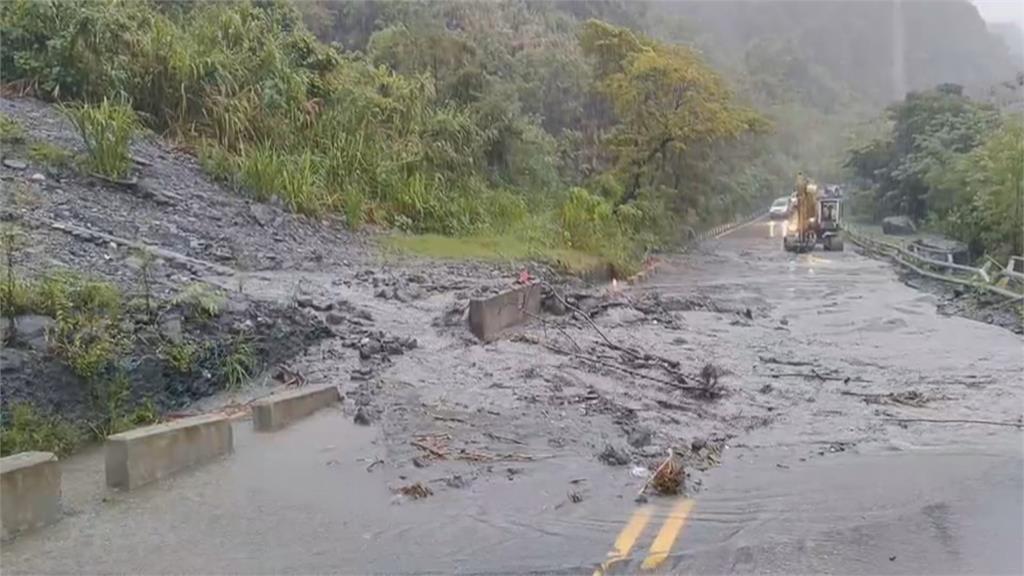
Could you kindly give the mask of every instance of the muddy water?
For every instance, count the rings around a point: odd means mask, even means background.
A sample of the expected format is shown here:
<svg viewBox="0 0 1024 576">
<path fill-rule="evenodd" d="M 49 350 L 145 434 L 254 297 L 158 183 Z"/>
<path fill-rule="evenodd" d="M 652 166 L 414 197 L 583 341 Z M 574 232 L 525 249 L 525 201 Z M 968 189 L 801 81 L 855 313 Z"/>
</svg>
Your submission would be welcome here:
<svg viewBox="0 0 1024 576">
<path fill-rule="evenodd" d="M 594 455 L 608 443 L 625 447 L 632 464 L 656 463 L 666 451 L 708 441 L 720 450 L 718 468 L 689 470 L 688 496 L 694 503 L 661 570 L 681 572 L 1020 573 L 1022 435 L 1016 428 L 952 423 L 901 423 L 898 418 L 1013 420 L 1021 415 L 1021 338 L 1003 329 L 937 314 L 933 298 L 901 284 L 888 266 L 852 252 L 786 255 L 763 223 L 755 223 L 689 254 L 670 259 L 653 283 L 606 300 L 624 303 L 594 317 L 603 335 L 673 359 L 690 375 L 710 361 L 721 369 L 722 398 L 699 400 L 666 386 L 555 354 L 535 343 L 574 341 L 589 352 L 601 349 L 591 325 L 564 316 L 523 328 L 522 337 L 479 346 L 459 328 L 432 325 L 460 295 L 443 289 L 407 304 L 376 299 L 371 286 L 340 283 L 332 273 L 261 273 L 246 280 L 244 289 L 253 297 L 280 300 L 303 294 L 331 301 L 342 298 L 373 313 L 374 328 L 418 340 L 419 348 L 389 359 L 369 382 L 352 380 L 350 373 L 364 362 L 332 339 L 295 362 L 312 384 L 335 383 L 349 396 L 343 405 L 273 435 L 253 435 L 244 421 L 236 423 L 236 453 L 228 459 L 124 495 L 102 489 L 101 454 L 84 455 L 67 463 L 69 514 L 60 524 L 3 546 L 4 573 L 107 572 L 165 573 L 458 572 L 589 572 L 601 562 L 639 510 L 651 515 L 616 571 L 636 572 L 680 501 L 654 497 L 647 509 L 632 502 L 643 480 L 632 475 L 630 466 L 605 466 Z M 410 442 L 427 433 L 440 439 L 450 459 L 430 459 Z M 367 401 L 380 412 L 371 428 L 351 424 L 356 401 Z M 431 497 L 414 501 L 393 492 L 416 481 L 432 489 Z M 627 447 L 626 435 L 642 425 L 653 432 L 649 444 Z M 862 396 L 914 391 L 912 406 Z M 658 312 L 638 310 L 655 293 L 664 305 Z"/>
<path fill-rule="evenodd" d="M 105 494 L 106 500 L 77 501 L 74 512 L 57 525 L 4 546 L 4 573 L 128 572 L 133 573 L 367 573 L 517 571 L 580 567 L 605 554 L 606 537 L 633 506 L 615 495 L 629 480 L 628 474 L 619 474 L 615 481 L 592 485 L 574 480 L 606 476 L 606 469 L 588 458 L 568 456 L 558 462 L 537 462 L 478 479 L 471 468 L 442 463 L 424 470 L 401 471 L 386 463 L 366 468 L 387 454 L 375 429 L 354 426 L 334 410 L 324 410 L 301 424 L 272 435 L 253 434 L 245 421 L 236 425 L 236 452 L 232 457 L 128 494 Z M 436 492 L 432 497 L 415 502 L 394 494 L 391 489 L 412 482 L 411 476 Z M 445 481 L 458 472 L 466 485 L 446 490 Z M 565 495 L 572 489 L 584 495 L 583 503 L 571 504 Z"/>
<path fill-rule="evenodd" d="M 772 449 L 727 462 L 708 476 L 685 533 L 673 555 L 672 571 L 687 573 L 818 573 L 873 574 L 1020 574 L 1024 565 L 1020 542 L 1024 541 L 1022 461 L 1017 443 L 1016 454 L 1012 446 L 993 446 L 989 451 L 938 449 L 847 454 L 802 463 L 790 450 Z"/>
<path fill-rule="evenodd" d="M 735 373 L 730 382 L 739 394 L 771 408 L 779 417 L 743 443 L 760 446 L 813 441 L 871 443 L 897 446 L 987 444 L 992 438 L 1006 435 L 1003 428 L 893 423 L 891 418 L 976 418 L 1017 421 L 1022 415 L 1021 375 L 1024 371 L 1024 340 L 1004 329 L 965 319 L 937 314 L 934 297 L 901 284 L 889 265 L 849 251 L 840 253 L 818 252 L 796 256 L 780 251 L 777 239 L 769 238 L 768 222 L 758 222 L 707 245 L 697 254 L 675 263 L 645 289 L 671 295 L 702 295 L 713 299 L 721 308 L 752 309 L 753 322 L 729 322 L 729 315 L 703 312 L 686 314 L 686 329 L 696 334 L 690 347 L 716 361 Z M 863 394 L 917 391 L 929 398 L 922 407 L 864 402 Z"/>
</svg>

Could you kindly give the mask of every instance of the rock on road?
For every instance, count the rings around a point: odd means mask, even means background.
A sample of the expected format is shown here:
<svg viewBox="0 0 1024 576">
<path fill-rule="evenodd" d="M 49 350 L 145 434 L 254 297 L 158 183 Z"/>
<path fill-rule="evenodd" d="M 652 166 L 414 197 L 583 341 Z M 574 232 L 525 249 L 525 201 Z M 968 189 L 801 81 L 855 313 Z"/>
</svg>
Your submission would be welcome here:
<svg viewBox="0 0 1024 576">
<path fill-rule="evenodd" d="M 672 312 L 672 325 L 620 315 L 600 320 L 610 338 L 632 338 L 645 349 L 711 359 L 725 369 L 726 397 L 678 415 L 653 409 L 652 392 L 606 374 L 573 373 L 609 404 L 628 406 L 640 419 L 677 438 L 724 433 L 721 464 L 703 474 L 693 471 L 687 500 L 654 497 L 644 506 L 632 501 L 641 483 L 627 467 L 606 467 L 590 451 L 618 432 L 611 416 L 566 408 L 538 418 L 540 387 L 527 377 L 484 377 L 484 368 L 500 373 L 504 356 L 533 354 L 540 370 L 568 374 L 572 366 L 552 364 L 525 343 L 458 348 L 442 338 L 423 337 L 423 351 L 401 357 L 390 370 L 404 382 L 395 398 L 416 394 L 416 402 L 389 404 L 380 426 L 357 427 L 338 410 L 327 410 L 273 435 L 254 435 L 246 422 L 236 422 L 236 454 L 223 460 L 126 494 L 102 490 L 102 453 L 83 453 L 64 463 L 66 516 L 60 523 L 2 546 L 3 573 L 497 573 L 581 573 L 605 567 L 608 573 L 651 571 L 697 573 L 1022 573 L 1022 433 L 1017 427 L 899 421 L 908 418 L 1020 421 L 1021 413 L 1022 338 L 1000 328 L 936 313 L 934 298 L 904 285 L 888 265 L 848 251 L 795 256 L 784 253 L 765 222 L 754 222 L 689 254 L 669 259 L 654 281 L 628 294 L 636 301 L 656 292 L 665 301 L 710 303 Z M 537 455 L 534 460 L 473 464 L 437 461 L 422 469 L 394 456 L 408 449 L 409 422 L 387 416 L 427 402 L 514 413 L 496 431 L 522 439 L 510 449 Z M 415 502 L 393 494 L 393 487 L 423 481 L 435 494 Z M 424 383 L 441 372 L 459 385 L 437 394 Z M 565 437 L 600 436 L 586 445 L 549 441 L 559 429 Z M 389 330 L 404 327 L 398 315 Z"/>
</svg>

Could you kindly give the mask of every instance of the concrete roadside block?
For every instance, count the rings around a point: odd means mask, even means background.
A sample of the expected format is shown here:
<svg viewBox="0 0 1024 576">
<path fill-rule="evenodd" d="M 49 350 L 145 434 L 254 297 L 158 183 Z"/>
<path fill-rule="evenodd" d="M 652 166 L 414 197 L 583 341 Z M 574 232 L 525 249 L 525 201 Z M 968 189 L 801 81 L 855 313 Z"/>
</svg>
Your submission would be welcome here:
<svg viewBox="0 0 1024 576">
<path fill-rule="evenodd" d="M 341 394 L 335 385 L 306 389 L 299 389 L 275 394 L 252 403 L 253 425 L 256 431 L 271 431 L 279 429 L 320 409 L 338 402 Z"/>
<path fill-rule="evenodd" d="M 110 436 L 105 440 L 107 486 L 130 490 L 187 468 L 204 463 L 233 451 L 233 434 L 230 419 L 223 413 L 197 416 L 141 428 Z"/>
<path fill-rule="evenodd" d="M 60 516 L 61 484 L 61 471 L 56 456 L 48 452 L 23 452 L 0 459 L 0 534 L 0 539 L 7 540 L 19 533 L 46 525 L 57 521 Z"/>
<path fill-rule="evenodd" d="M 538 315 L 540 311 L 542 293 L 540 284 L 533 284 L 510 290 L 488 298 L 471 299 L 469 306 L 469 318 L 470 330 L 476 337 L 485 342 L 492 341 L 506 328 L 523 323 L 532 315 Z"/>
</svg>

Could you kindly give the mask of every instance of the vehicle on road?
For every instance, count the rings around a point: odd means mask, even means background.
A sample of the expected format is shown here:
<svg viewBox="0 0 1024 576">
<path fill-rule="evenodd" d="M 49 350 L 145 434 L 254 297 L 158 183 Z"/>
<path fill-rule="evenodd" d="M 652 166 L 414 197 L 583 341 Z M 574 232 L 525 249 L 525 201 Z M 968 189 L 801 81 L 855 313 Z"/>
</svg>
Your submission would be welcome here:
<svg viewBox="0 0 1024 576">
<path fill-rule="evenodd" d="M 783 241 L 783 246 L 786 251 L 801 253 L 813 250 L 816 244 L 821 243 L 825 251 L 843 251 L 843 244 L 841 236 L 841 201 L 839 197 L 824 195 L 818 185 L 799 174 L 794 193 L 796 199 Z"/>
<path fill-rule="evenodd" d="M 778 197 L 772 204 L 769 210 L 769 217 L 773 220 L 783 220 L 789 217 L 792 207 L 792 201 L 790 196 Z"/>
</svg>

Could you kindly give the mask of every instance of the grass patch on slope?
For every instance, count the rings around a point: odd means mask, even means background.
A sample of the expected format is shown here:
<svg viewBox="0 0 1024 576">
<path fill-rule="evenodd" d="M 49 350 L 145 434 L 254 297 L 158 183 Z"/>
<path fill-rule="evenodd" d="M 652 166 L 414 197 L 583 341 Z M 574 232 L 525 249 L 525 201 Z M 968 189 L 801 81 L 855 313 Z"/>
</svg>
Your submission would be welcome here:
<svg viewBox="0 0 1024 576">
<path fill-rule="evenodd" d="M 433 258 L 448 260 L 474 260 L 492 262 L 521 262 L 531 260 L 543 262 L 569 274 L 584 274 L 600 267 L 605 267 L 611 264 L 608 260 L 602 257 L 567 248 L 553 248 L 534 245 L 515 236 L 503 235 L 496 236 L 484 235 L 464 237 L 451 237 L 433 234 L 421 234 L 417 235 L 397 234 L 386 237 L 385 245 L 400 252 Z"/>
</svg>

